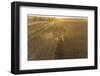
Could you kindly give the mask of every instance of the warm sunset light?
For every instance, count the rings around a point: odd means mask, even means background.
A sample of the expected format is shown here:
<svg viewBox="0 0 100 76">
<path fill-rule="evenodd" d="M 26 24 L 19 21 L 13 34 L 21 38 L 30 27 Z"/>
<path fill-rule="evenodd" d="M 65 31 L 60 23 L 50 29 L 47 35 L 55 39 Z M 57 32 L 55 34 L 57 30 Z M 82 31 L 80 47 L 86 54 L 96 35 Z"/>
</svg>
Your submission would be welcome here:
<svg viewBox="0 0 100 76">
<path fill-rule="evenodd" d="M 83 58 L 87 58 L 87 25 L 88 21 L 87 17 L 57 17 L 41 16 L 28 16 L 28 60 L 38 60 L 55 59 L 68 59 Z"/>
</svg>

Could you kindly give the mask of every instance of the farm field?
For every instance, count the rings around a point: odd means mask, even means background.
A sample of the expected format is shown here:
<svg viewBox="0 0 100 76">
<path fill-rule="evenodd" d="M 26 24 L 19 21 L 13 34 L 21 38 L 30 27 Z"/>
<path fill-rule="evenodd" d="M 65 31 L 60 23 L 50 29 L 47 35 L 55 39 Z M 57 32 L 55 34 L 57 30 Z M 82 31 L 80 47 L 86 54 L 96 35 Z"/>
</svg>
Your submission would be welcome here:
<svg viewBox="0 0 100 76">
<path fill-rule="evenodd" d="M 49 17 L 41 16 L 43 17 L 33 16 L 28 16 L 28 59 L 29 61 L 34 60 L 45 60 L 62 59 L 74 59 L 87 58 L 88 56 L 87 43 L 88 45 L 87 36 L 88 22 L 87 18 L 81 18 L 83 17 L 79 18 L 74 17 L 72 18 L 61 18 L 53 17 Z"/>
</svg>

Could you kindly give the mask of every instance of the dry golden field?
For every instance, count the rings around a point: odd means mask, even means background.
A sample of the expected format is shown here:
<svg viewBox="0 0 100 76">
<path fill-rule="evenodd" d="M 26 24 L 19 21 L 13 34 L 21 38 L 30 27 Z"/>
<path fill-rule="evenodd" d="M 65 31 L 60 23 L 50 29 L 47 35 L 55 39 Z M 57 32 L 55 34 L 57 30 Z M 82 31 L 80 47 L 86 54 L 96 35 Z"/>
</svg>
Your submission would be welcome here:
<svg viewBox="0 0 100 76">
<path fill-rule="evenodd" d="M 35 16 L 28 16 L 28 58 L 29 62 L 31 60 L 44 60 L 61 59 L 72 59 L 87 58 L 88 56 L 87 43 L 88 45 L 87 40 L 87 35 L 88 29 L 87 31 L 88 23 L 88 19 L 83 17 L 79 18 L 73 17 L 74 18 L 69 18 L 65 17 L 67 18 L 48 17 L 42 16 L 43 17 Z"/>
</svg>

